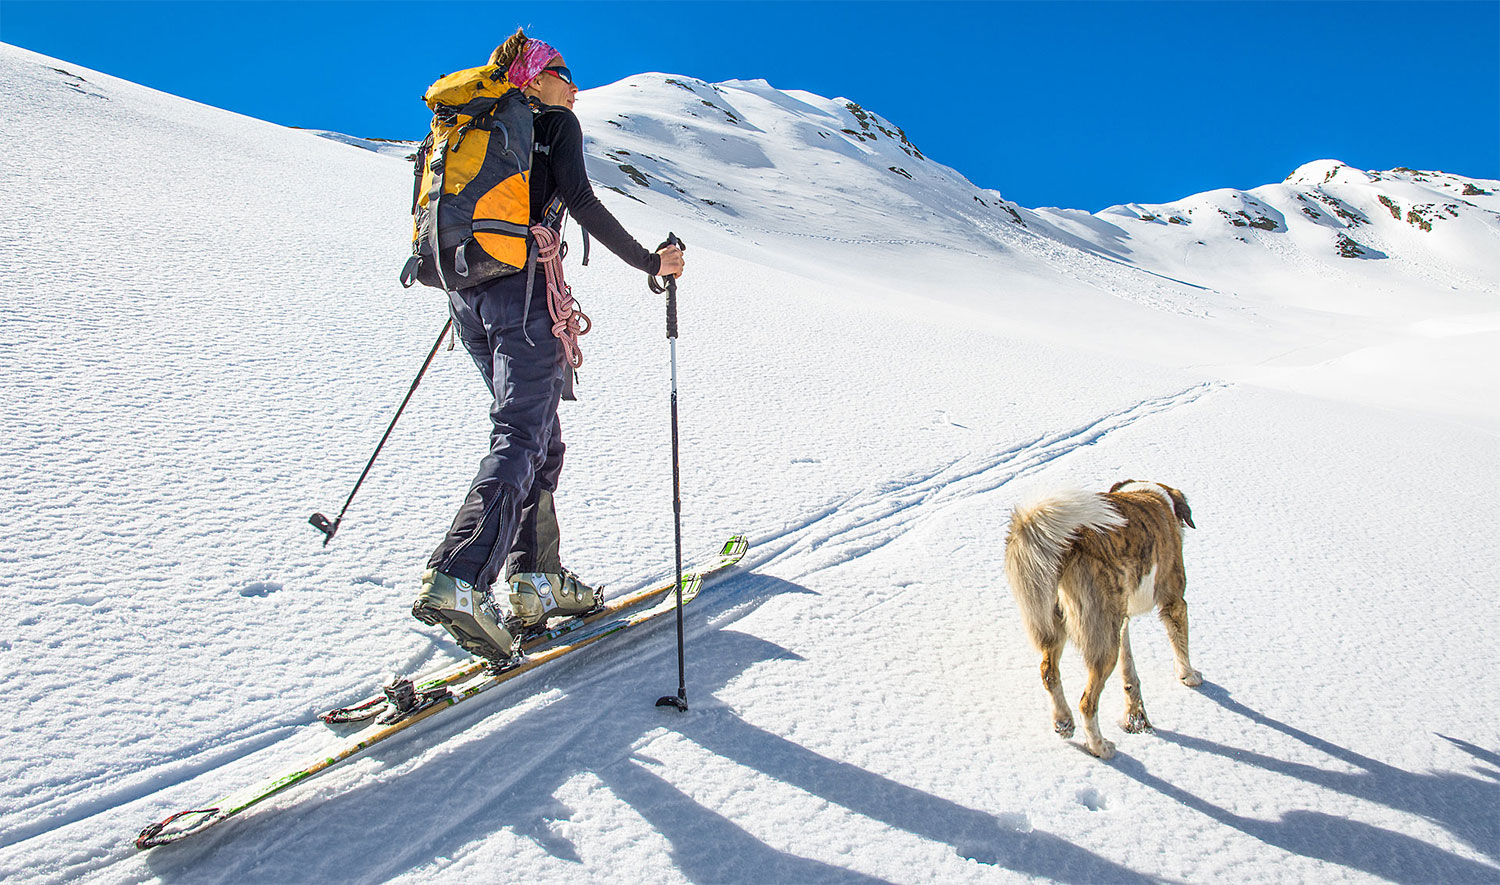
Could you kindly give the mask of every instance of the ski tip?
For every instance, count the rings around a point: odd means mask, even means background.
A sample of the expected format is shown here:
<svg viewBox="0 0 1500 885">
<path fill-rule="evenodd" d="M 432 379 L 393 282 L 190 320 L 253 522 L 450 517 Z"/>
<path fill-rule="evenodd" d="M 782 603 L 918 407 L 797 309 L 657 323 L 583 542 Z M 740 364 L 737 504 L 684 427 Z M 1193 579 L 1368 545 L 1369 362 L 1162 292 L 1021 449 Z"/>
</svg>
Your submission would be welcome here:
<svg viewBox="0 0 1500 885">
<path fill-rule="evenodd" d="M 727 541 L 721 550 L 721 556 L 727 558 L 731 558 L 736 561 L 744 555 L 748 548 L 748 543 L 744 534 L 735 534 Z"/>
</svg>

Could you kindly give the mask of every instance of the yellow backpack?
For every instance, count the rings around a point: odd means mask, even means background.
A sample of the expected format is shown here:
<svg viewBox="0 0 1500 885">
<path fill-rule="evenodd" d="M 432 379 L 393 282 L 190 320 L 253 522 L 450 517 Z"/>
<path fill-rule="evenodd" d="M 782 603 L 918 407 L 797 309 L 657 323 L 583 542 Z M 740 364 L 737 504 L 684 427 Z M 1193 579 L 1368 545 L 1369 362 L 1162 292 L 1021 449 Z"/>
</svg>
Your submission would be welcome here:
<svg viewBox="0 0 1500 885">
<path fill-rule="evenodd" d="M 416 154 L 414 172 L 412 253 L 401 274 L 402 285 L 409 287 L 415 282 L 452 291 L 525 269 L 529 255 L 530 183 L 534 117 L 547 107 L 528 98 L 506 79 L 506 68 L 492 65 L 455 72 L 439 79 L 425 92 L 424 100 L 434 114 L 429 134 Z M 556 200 L 545 222 L 560 224 L 562 204 Z"/>
</svg>

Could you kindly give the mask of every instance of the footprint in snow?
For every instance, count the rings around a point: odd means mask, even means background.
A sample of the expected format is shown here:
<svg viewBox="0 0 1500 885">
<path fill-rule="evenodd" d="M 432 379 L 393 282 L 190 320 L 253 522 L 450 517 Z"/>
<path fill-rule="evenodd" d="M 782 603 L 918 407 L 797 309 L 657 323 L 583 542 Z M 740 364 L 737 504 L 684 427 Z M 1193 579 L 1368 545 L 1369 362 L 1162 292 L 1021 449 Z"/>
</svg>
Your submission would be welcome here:
<svg viewBox="0 0 1500 885">
<path fill-rule="evenodd" d="M 1097 789 L 1091 788 L 1085 788 L 1078 791 L 1076 795 L 1076 800 L 1083 806 L 1091 811 L 1099 811 L 1106 808 L 1106 803 L 1104 797 Z"/>
<path fill-rule="evenodd" d="M 266 582 L 252 582 L 240 588 L 237 592 L 243 597 L 265 597 L 272 593 L 283 589 L 283 584 L 279 582 L 264 581 Z"/>
</svg>

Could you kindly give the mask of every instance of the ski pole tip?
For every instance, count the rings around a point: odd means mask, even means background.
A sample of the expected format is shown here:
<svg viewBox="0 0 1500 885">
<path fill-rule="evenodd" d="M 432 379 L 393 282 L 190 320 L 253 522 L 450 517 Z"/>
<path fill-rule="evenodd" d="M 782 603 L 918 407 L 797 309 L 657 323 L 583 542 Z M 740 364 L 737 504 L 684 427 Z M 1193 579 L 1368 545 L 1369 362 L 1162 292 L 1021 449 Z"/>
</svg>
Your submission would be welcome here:
<svg viewBox="0 0 1500 885">
<path fill-rule="evenodd" d="M 323 514 L 316 512 L 309 518 L 308 522 L 324 534 L 324 539 L 323 546 L 327 546 L 338 529 L 339 519 L 331 522 Z"/>
<path fill-rule="evenodd" d="M 660 707 L 672 707 L 681 712 L 686 712 L 688 709 L 688 705 L 685 699 L 677 696 L 665 696 L 658 699 L 655 706 Z"/>
</svg>

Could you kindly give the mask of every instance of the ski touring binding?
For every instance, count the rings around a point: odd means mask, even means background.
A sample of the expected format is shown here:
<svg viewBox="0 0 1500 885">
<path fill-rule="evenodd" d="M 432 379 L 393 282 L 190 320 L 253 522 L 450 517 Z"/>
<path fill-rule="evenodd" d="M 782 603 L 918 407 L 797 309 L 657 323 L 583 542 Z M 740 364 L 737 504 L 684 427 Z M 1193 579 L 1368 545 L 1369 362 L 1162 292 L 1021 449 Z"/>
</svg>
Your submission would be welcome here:
<svg viewBox="0 0 1500 885">
<path fill-rule="evenodd" d="M 377 719 L 378 724 L 386 725 L 396 723 L 431 707 L 446 702 L 452 698 L 452 692 L 445 686 L 418 691 L 410 678 L 402 675 L 397 675 L 382 688 L 388 708 Z"/>
</svg>

